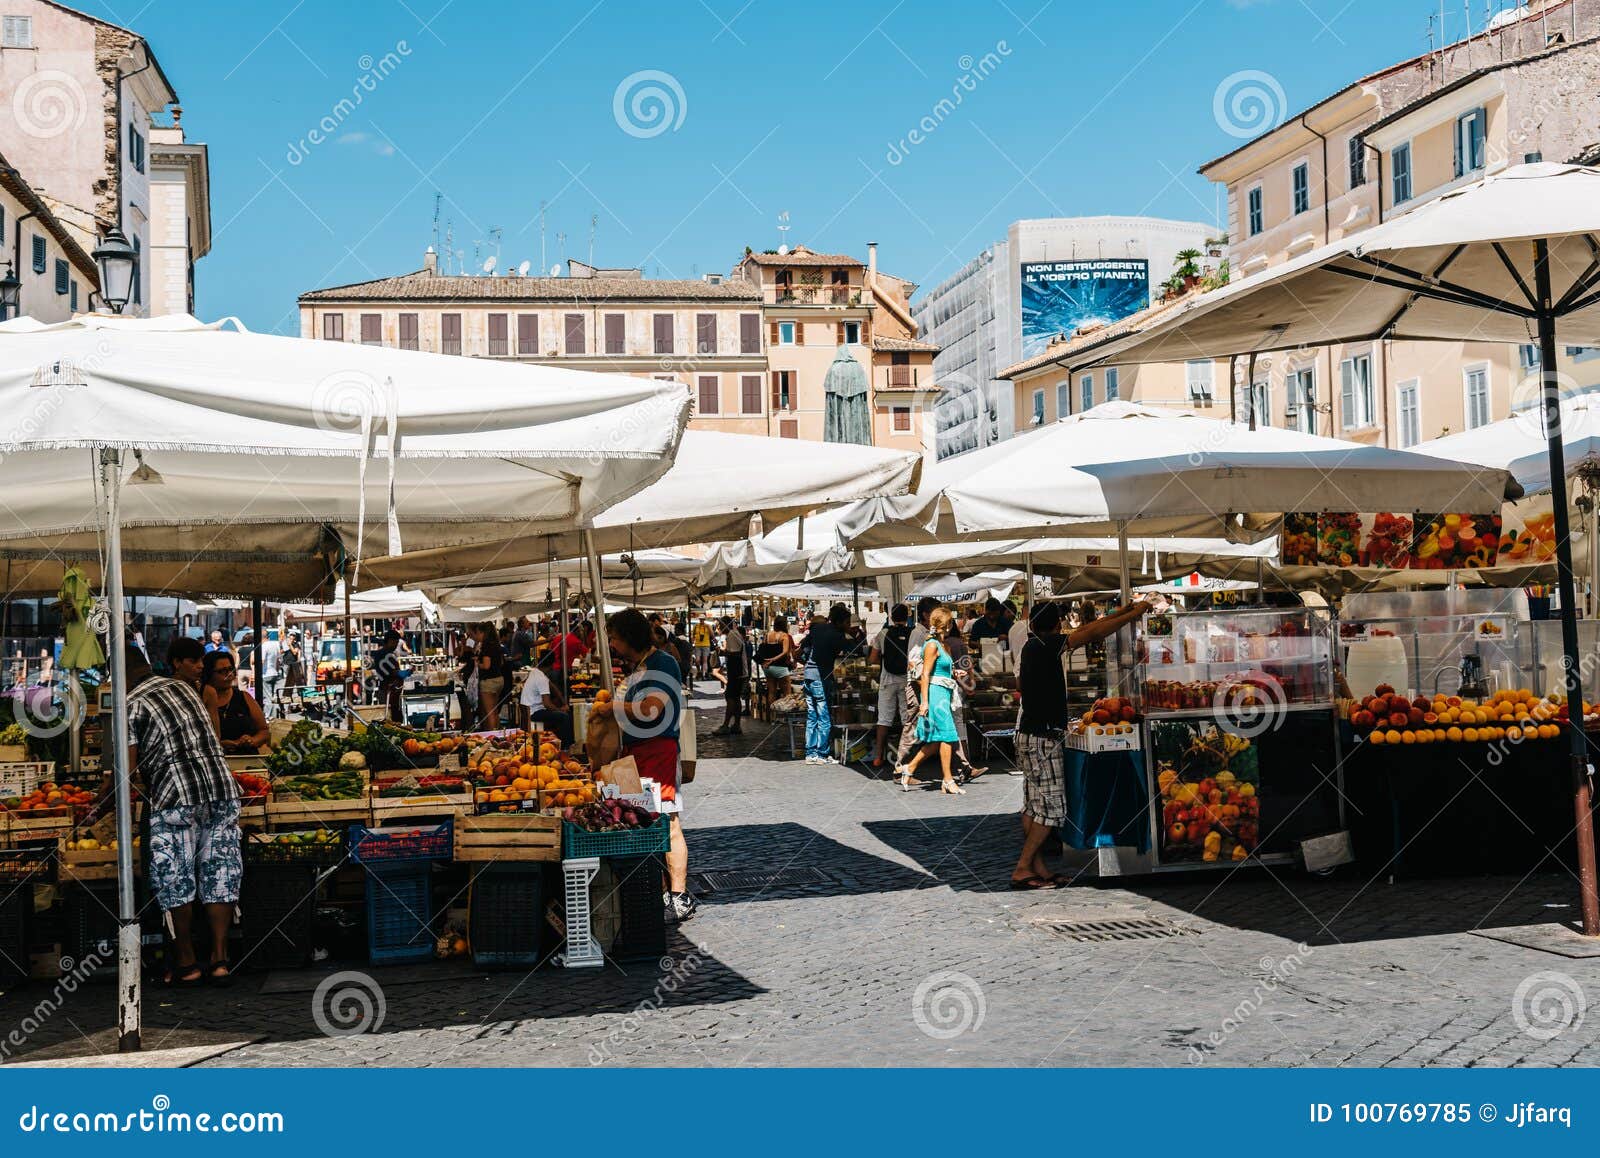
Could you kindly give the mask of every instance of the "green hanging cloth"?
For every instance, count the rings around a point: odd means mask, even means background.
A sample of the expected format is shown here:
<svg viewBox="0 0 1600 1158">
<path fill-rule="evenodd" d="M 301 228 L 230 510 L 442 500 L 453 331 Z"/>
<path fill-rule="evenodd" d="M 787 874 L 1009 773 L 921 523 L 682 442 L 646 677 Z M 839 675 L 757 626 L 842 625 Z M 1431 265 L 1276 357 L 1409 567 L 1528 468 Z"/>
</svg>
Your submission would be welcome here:
<svg viewBox="0 0 1600 1158">
<path fill-rule="evenodd" d="M 81 670 L 105 663 L 105 656 L 89 621 L 93 606 L 93 596 L 87 579 L 78 567 L 72 566 L 65 572 L 58 596 L 64 628 L 64 642 L 61 654 L 61 665 L 66 669 Z"/>
</svg>

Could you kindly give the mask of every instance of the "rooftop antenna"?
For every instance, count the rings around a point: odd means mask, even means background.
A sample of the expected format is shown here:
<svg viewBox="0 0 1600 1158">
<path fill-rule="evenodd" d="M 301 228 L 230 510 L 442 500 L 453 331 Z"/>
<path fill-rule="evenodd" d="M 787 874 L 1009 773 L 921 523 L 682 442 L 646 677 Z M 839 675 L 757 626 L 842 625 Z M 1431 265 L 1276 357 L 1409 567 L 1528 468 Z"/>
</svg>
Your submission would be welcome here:
<svg viewBox="0 0 1600 1158">
<path fill-rule="evenodd" d="M 1467 57 L 1467 69 L 1470 73 L 1472 67 L 1472 40 L 1471 17 L 1471 5 L 1470 0 L 1463 0 L 1463 8 L 1466 27 L 1466 36 L 1464 41 Z"/>
<path fill-rule="evenodd" d="M 489 239 L 493 246 L 493 255 L 497 260 L 500 255 L 503 233 L 503 227 L 495 226 L 491 226 L 489 230 Z"/>
<path fill-rule="evenodd" d="M 442 203 L 442 193 L 436 190 L 432 226 L 432 242 L 434 250 L 437 254 L 440 244 L 440 218 Z"/>
<path fill-rule="evenodd" d="M 453 240 L 453 220 L 446 218 L 445 229 L 445 246 L 443 254 L 445 261 L 445 274 L 449 275 L 451 271 L 451 264 L 454 255 Z"/>
<path fill-rule="evenodd" d="M 481 268 L 484 276 L 492 276 L 497 266 L 497 259 L 492 255 L 484 260 Z"/>
<path fill-rule="evenodd" d="M 540 230 L 541 256 L 540 267 L 545 268 L 547 258 L 546 249 L 546 214 L 548 202 L 541 199 L 539 212 Z"/>
<path fill-rule="evenodd" d="M 518 267 L 518 275 L 523 277 L 527 276 L 531 268 L 531 261 L 525 259 Z"/>
<path fill-rule="evenodd" d="M 473 245 L 473 264 L 476 268 L 481 261 L 482 255 L 481 251 L 483 243 L 482 239 L 475 239 Z"/>
<path fill-rule="evenodd" d="M 563 231 L 558 231 L 556 237 L 561 256 L 561 262 L 567 261 L 566 244 L 567 234 Z"/>
<path fill-rule="evenodd" d="M 594 251 L 598 217 L 597 214 L 592 213 L 590 223 L 589 235 L 588 264 L 592 267 L 594 263 Z"/>
<path fill-rule="evenodd" d="M 790 222 L 790 213 L 786 210 L 780 212 L 777 217 L 777 228 L 780 235 L 780 246 L 786 249 L 787 245 L 787 234 L 791 227 Z"/>
</svg>

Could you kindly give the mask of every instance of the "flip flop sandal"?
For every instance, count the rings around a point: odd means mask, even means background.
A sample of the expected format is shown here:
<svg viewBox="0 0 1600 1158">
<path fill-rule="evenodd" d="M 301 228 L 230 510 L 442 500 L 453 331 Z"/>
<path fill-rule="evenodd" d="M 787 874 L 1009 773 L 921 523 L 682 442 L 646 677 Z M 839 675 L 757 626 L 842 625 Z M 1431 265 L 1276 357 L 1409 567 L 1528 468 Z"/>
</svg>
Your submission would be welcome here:
<svg viewBox="0 0 1600 1158">
<path fill-rule="evenodd" d="M 188 967 L 171 971 L 166 974 L 165 984 L 173 988 L 187 988 L 196 987 L 204 981 L 206 976 L 205 970 L 197 963 Z"/>
<path fill-rule="evenodd" d="M 1009 883 L 1009 889 L 1017 891 L 1029 891 L 1053 889 L 1057 887 L 1055 881 L 1047 881 L 1038 877 L 1027 877 L 1025 878 L 1012 878 Z"/>
<path fill-rule="evenodd" d="M 231 960 L 223 959 L 211 963 L 205 967 L 204 975 L 207 982 L 217 985 L 228 985 L 233 979 Z M 219 968 L 225 971 L 220 974 L 216 973 Z"/>
</svg>

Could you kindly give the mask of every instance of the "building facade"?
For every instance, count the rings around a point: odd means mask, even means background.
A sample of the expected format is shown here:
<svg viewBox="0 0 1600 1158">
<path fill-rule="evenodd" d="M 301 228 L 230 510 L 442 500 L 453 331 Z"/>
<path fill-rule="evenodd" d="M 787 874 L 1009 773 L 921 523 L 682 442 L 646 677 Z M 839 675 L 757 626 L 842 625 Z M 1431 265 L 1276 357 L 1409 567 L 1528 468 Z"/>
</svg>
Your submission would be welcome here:
<svg viewBox="0 0 1600 1158">
<path fill-rule="evenodd" d="M 195 312 L 195 263 L 210 251 L 211 239 L 208 150 L 204 144 L 187 142 L 181 122 L 181 110 L 174 106 L 171 125 L 152 125 L 150 141 L 150 206 L 147 285 L 150 316 Z"/>
<path fill-rule="evenodd" d="M 1600 7 L 1558 0 L 1508 12 L 1484 34 L 1367 76 L 1199 171 L 1227 189 L 1230 264 L 1235 274 L 1250 275 L 1409 211 L 1439 195 L 1516 164 L 1581 159 L 1595 144 L 1600 107 Z M 1276 425 L 1293 424 L 1322 434 L 1401 448 L 1500 419 L 1533 400 L 1527 374 L 1538 366 L 1534 347 L 1472 342 L 1401 342 L 1379 340 L 1258 358 L 1253 392 Z M 1580 389 L 1600 384 L 1600 362 L 1587 350 L 1572 349 L 1562 368 Z"/>
<path fill-rule="evenodd" d="M 937 453 L 942 457 L 981 447 L 1030 427 L 1035 421 L 1031 389 L 1020 399 L 1004 372 L 1086 325 L 1102 326 L 1158 301 L 1182 254 L 1191 254 L 1201 275 L 1216 274 L 1222 255 L 1215 226 L 1144 217 L 1104 217 L 1025 219 L 1010 224 L 1006 236 L 920 299 L 913 310 L 927 340 L 941 347 L 934 368 L 945 388 L 938 411 Z M 1083 287 L 1063 296 L 1050 291 L 1057 283 Z M 1055 415 L 1054 390 L 1050 390 L 1046 408 Z M 1132 292 L 1106 294 L 1122 286 Z"/>
<path fill-rule="evenodd" d="M 566 277 L 441 276 L 431 248 L 420 270 L 400 276 L 310 291 L 299 297 L 301 336 L 654 377 L 683 383 L 693 394 L 695 428 L 823 441 L 826 380 L 841 354 L 858 364 L 867 392 L 872 441 L 875 445 L 919 450 L 938 391 L 932 368 L 935 347 L 918 340 L 906 303 L 914 285 L 876 271 L 876 246 L 869 246 L 867 261 L 797 247 L 780 254 L 747 252 L 732 272 L 688 279 L 647 279 L 637 269 L 602 269 L 571 260 Z"/>
<path fill-rule="evenodd" d="M 126 313 L 142 317 L 151 313 L 152 273 L 157 263 L 145 258 L 152 246 L 157 211 L 152 204 L 152 133 L 177 96 L 147 43 L 136 33 L 50 0 L 7 0 L 0 12 L 0 105 L 11 114 L 0 126 L 0 147 L 73 235 L 82 249 L 90 253 L 111 228 L 119 228 L 142 257 Z M 205 207 L 205 232 L 209 238 L 209 206 Z M 202 215 L 190 210 L 191 221 Z"/>
<path fill-rule="evenodd" d="M 6 316 L 26 316 L 48 323 L 67 320 L 84 309 L 98 287 L 97 267 L 77 239 L 4 155 L 0 155 L 0 252 L 0 279 L 13 273 L 19 282 L 17 307 Z"/>
<path fill-rule="evenodd" d="M 866 261 L 846 255 L 818 253 L 802 246 L 769 252 L 748 251 L 729 278 L 757 288 L 766 336 L 772 434 L 820 441 L 824 438 L 825 379 L 841 351 L 860 364 L 867 378 L 873 442 L 877 446 L 933 453 L 931 419 L 941 393 L 933 363 L 938 347 L 921 339 L 908 303 L 916 285 L 877 270 L 877 243 L 868 243 Z"/>
<path fill-rule="evenodd" d="M 562 366 L 593 371 L 631 374 L 681 382 L 694 393 L 694 426 L 740 433 L 778 433 L 767 390 L 765 328 L 759 287 L 738 278 L 646 279 L 638 270 L 599 270 L 574 262 L 569 277 L 467 276 L 440 275 L 431 248 L 420 270 L 400 276 L 311 291 L 299 298 L 302 337 Z"/>
</svg>

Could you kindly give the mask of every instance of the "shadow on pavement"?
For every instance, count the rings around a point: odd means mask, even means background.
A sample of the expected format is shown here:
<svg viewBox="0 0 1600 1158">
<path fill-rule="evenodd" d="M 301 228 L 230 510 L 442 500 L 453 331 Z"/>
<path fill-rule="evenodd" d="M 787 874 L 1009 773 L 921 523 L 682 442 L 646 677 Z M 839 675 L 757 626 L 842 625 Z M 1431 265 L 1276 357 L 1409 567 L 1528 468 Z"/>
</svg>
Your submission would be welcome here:
<svg viewBox="0 0 1600 1158">
<path fill-rule="evenodd" d="M 798 823 L 783 822 L 693 829 L 691 870 L 697 895 L 707 904 L 730 904 L 811 897 L 851 896 L 919 889 L 942 882 L 910 867 L 840 843 Z M 728 883 L 728 873 L 745 874 Z"/>
</svg>

